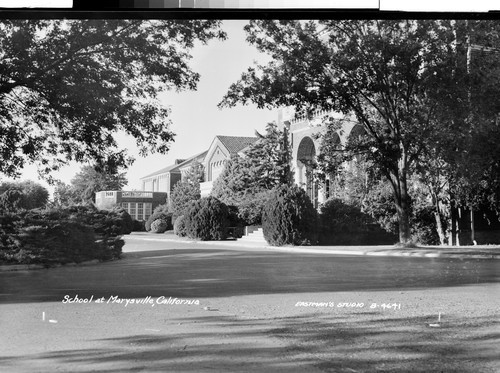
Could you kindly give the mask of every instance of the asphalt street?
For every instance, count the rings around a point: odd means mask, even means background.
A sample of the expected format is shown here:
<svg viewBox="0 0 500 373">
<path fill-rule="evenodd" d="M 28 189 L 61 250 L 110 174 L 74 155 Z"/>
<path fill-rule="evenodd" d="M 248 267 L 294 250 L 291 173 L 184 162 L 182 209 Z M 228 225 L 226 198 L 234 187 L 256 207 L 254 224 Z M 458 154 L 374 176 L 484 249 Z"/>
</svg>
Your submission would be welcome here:
<svg viewBox="0 0 500 373">
<path fill-rule="evenodd" d="M 292 254 L 261 249 L 241 249 L 215 245 L 205 246 L 189 243 L 168 242 L 137 242 L 130 238 L 125 248 L 125 254 L 122 260 L 81 267 L 63 267 L 46 270 L 0 272 L 0 303 L 16 303 L 44 301 L 61 301 L 65 295 L 77 294 L 82 297 L 119 295 L 124 298 L 170 296 L 189 298 L 198 297 L 215 297 L 260 294 L 378 290 L 425 288 L 500 282 L 500 260 L 488 260 L 439 258 L 381 257 L 362 257 L 319 254 Z"/>
<path fill-rule="evenodd" d="M 498 319 L 500 283 L 500 261 L 495 259 L 372 256 L 293 253 L 257 248 L 164 241 L 148 241 L 131 236 L 126 238 L 123 258 L 117 261 L 46 269 L 7 271 L 0 271 L 0 371 L 5 372 L 251 372 L 431 372 L 498 372 L 500 367 L 498 340 L 500 325 Z"/>
</svg>

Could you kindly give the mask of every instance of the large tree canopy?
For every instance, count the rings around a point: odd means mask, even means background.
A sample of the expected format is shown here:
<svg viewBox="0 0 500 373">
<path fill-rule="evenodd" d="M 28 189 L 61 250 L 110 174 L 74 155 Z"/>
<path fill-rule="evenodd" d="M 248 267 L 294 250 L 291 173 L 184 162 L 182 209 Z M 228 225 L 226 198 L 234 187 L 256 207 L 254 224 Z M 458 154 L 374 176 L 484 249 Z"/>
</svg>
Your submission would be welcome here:
<svg viewBox="0 0 500 373">
<path fill-rule="evenodd" d="M 489 56 L 486 70 L 473 69 L 467 55 L 473 35 L 475 42 L 490 47 L 498 47 L 500 25 L 491 21 L 487 28 L 484 24 L 449 20 L 353 20 L 285 21 L 260 20 L 251 22 L 246 27 L 249 42 L 273 57 L 269 64 L 249 68 L 237 83 L 232 85 L 220 105 L 230 106 L 239 103 L 255 102 L 259 107 L 294 106 L 299 113 L 308 114 L 318 109 L 338 111 L 352 117 L 364 127 L 366 135 L 358 141 L 350 141 L 339 153 L 347 158 L 362 153 L 376 164 L 391 183 L 399 222 L 400 241 L 405 243 L 410 240 L 409 217 L 408 175 L 414 171 L 416 165 L 423 166 L 422 158 L 441 142 L 449 142 L 459 135 L 466 137 L 471 131 L 471 115 L 484 118 L 499 113 L 498 91 L 500 87 L 498 64 L 494 65 L 495 56 Z M 327 127 L 336 131 L 342 128 L 342 120 L 326 120 Z M 456 145 L 468 142 L 465 138 Z M 457 153 L 457 147 L 449 150 Z M 471 107 L 478 109 L 471 112 Z"/>
<path fill-rule="evenodd" d="M 94 166 L 88 165 L 82 167 L 80 171 L 74 176 L 69 185 L 59 182 L 55 188 L 54 197 L 55 204 L 68 205 L 82 203 L 91 203 L 95 202 L 95 193 L 100 191 L 113 190 L 121 190 L 127 183 L 126 173 L 118 170 L 109 170 L 97 171 Z"/>
<path fill-rule="evenodd" d="M 219 21 L 207 20 L 1 20 L 0 25 L 0 144 L 0 175 L 17 176 L 25 162 L 38 164 L 40 174 L 46 174 L 71 160 L 94 163 L 99 167 L 111 168 L 128 165 L 131 160 L 124 150 L 118 148 L 113 135 L 119 130 L 134 137 L 142 154 L 155 151 L 166 152 L 174 135 L 169 129 L 169 109 L 159 104 L 157 97 L 161 91 L 173 89 L 194 89 L 200 76 L 189 68 L 190 50 L 196 41 L 206 43 L 213 38 L 226 38 Z"/>
<path fill-rule="evenodd" d="M 33 209 L 43 207 L 45 207 L 48 201 L 49 195 L 48 190 L 41 185 L 29 180 L 18 182 L 4 182 L 0 184 L 0 214 L 7 211 L 16 212 L 21 209 Z"/>
</svg>

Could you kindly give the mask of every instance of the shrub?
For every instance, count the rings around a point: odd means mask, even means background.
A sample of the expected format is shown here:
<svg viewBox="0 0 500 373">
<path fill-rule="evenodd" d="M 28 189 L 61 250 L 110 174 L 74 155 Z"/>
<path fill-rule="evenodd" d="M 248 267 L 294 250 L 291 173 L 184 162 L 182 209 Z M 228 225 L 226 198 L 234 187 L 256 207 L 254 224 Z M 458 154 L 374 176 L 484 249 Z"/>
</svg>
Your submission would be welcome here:
<svg viewBox="0 0 500 373">
<path fill-rule="evenodd" d="M 270 191 L 263 191 L 255 194 L 247 194 L 243 196 L 238 200 L 236 205 L 238 208 L 238 216 L 242 222 L 243 221 L 244 225 L 262 225 L 262 219 L 263 209 L 268 200 L 270 195 Z"/>
<path fill-rule="evenodd" d="M 133 219 L 130 215 L 124 208 L 120 207 L 115 207 L 112 211 L 120 221 L 120 223 L 122 227 L 122 234 L 129 234 L 133 231 L 134 225 Z"/>
<path fill-rule="evenodd" d="M 190 205 L 192 201 L 200 199 L 200 189 L 199 182 L 195 180 L 191 182 L 187 180 L 176 182 L 170 197 L 171 211 L 177 216 L 185 214 L 186 210 Z"/>
<path fill-rule="evenodd" d="M 187 236 L 187 233 L 185 221 L 185 217 L 182 215 L 180 216 L 178 216 L 174 224 L 174 234 L 175 234 L 180 237 L 184 237 Z"/>
<path fill-rule="evenodd" d="M 319 235 L 320 243 L 332 245 L 375 244 L 392 244 L 397 238 L 393 235 L 383 230 L 375 221 L 372 217 L 367 214 L 363 213 L 359 207 L 353 204 L 345 202 L 339 199 L 332 198 L 326 201 L 320 208 L 320 224 L 321 230 Z"/>
<path fill-rule="evenodd" d="M 146 231 L 150 231 L 152 223 L 157 220 L 162 220 L 166 226 L 165 230 L 169 230 L 173 229 L 172 218 L 172 213 L 168 212 L 164 209 L 164 205 L 159 205 L 153 212 L 153 213 L 148 219 L 145 224 L 145 227 Z"/>
<path fill-rule="evenodd" d="M 104 260 L 112 257 L 102 245 L 101 243 L 96 242 L 94 232 L 92 228 L 78 222 L 65 220 L 57 221 L 49 220 L 45 219 L 36 221 L 33 219 L 27 220 L 21 219 L 16 222 L 15 234 L 10 235 L 9 247 L 2 249 L 2 260 L 9 262 L 13 262 L 29 264 L 44 264 L 48 265 L 57 263 L 80 262 L 91 259 L 97 259 Z"/>
<path fill-rule="evenodd" d="M 92 205 L 75 205 L 67 208 L 57 209 L 52 209 L 55 213 L 64 215 L 69 214 L 69 218 L 92 226 L 96 234 L 101 237 L 117 236 L 130 233 L 130 221 L 128 220 L 129 214 L 113 210 L 111 211 L 98 209 Z M 47 213 L 51 214 L 50 209 Z"/>
<path fill-rule="evenodd" d="M 206 197 L 192 203 L 188 209 L 184 219 L 185 221 L 187 235 L 188 237 L 203 240 L 221 240 L 226 239 L 228 223 L 228 209 L 226 205 L 214 197 Z"/>
<path fill-rule="evenodd" d="M 31 262 L 47 264 L 58 262 L 64 263 L 71 262 L 79 262 L 89 259 L 104 259 L 100 252 L 98 243 L 96 243 L 93 229 L 80 223 L 69 221 L 48 221 L 46 222 L 39 222 L 40 225 L 32 225 L 19 227 L 17 238 L 18 242 L 18 246 L 28 253 Z"/>
<path fill-rule="evenodd" d="M 140 221 L 133 219 L 133 224 L 132 231 L 135 232 L 141 232 L 145 231 L 145 223 L 144 221 Z"/>
<path fill-rule="evenodd" d="M 297 186 L 289 186 L 285 185 L 275 189 L 271 192 L 268 200 L 263 210 L 262 223 L 265 240 L 271 245 L 278 246 L 289 244 L 296 245 L 303 245 L 316 243 L 317 231 L 317 213 L 305 191 Z"/>
<path fill-rule="evenodd" d="M 119 211 L 103 211 L 91 206 L 73 206 L 68 208 L 43 210 L 38 209 L 20 212 L 16 215 L 5 215 L 0 218 L 0 260 L 8 262 L 27 263 L 40 263 L 49 265 L 55 263 L 79 262 L 92 259 L 107 260 L 119 257 L 124 243 L 120 235 L 128 231 L 127 227 L 130 222 L 125 214 Z"/>
<path fill-rule="evenodd" d="M 160 219 L 156 219 L 158 220 L 155 220 L 151 223 L 150 230 L 153 233 L 164 233 L 167 229 L 167 224 L 164 220 Z"/>
</svg>

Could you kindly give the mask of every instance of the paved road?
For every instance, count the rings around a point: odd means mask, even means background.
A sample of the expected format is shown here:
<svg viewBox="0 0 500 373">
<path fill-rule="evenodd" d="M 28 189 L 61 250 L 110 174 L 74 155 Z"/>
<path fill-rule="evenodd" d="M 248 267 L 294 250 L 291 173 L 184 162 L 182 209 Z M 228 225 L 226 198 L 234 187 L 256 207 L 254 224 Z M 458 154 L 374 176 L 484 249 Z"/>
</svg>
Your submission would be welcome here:
<svg viewBox="0 0 500 373">
<path fill-rule="evenodd" d="M 500 260 L 394 257 L 376 257 L 286 253 L 274 251 L 213 245 L 146 241 L 128 236 L 123 260 L 86 266 L 52 268 L 48 270 L 0 272 L 0 371 L 11 372 L 228 372 L 371 372 L 375 371 L 408 372 L 497 372 L 500 367 L 498 356 Z M 112 299 L 178 298 L 200 301 L 195 305 L 146 303 L 125 305 Z M 304 307 L 304 302 L 335 302 L 335 307 Z M 63 303 L 64 296 L 92 299 L 90 303 Z M 339 304 L 364 302 L 363 308 L 343 308 Z M 374 303 L 400 305 L 389 309 L 369 306 Z M 439 328 L 429 327 L 439 321 Z"/>
<path fill-rule="evenodd" d="M 144 241 L 129 238 L 125 247 L 126 254 L 122 260 L 83 267 L 65 267 L 42 270 L 7 272 L 0 273 L 0 303 L 16 303 L 42 301 L 60 301 L 66 294 L 77 294 L 82 297 L 119 295 L 124 298 L 142 297 L 146 294 L 155 297 L 164 295 L 187 298 L 197 298 L 263 294 L 380 290 L 427 288 L 500 282 L 500 260 L 463 260 L 439 258 L 379 257 L 293 254 L 253 249 L 241 249 L 184 243 Z"/>
</svg>

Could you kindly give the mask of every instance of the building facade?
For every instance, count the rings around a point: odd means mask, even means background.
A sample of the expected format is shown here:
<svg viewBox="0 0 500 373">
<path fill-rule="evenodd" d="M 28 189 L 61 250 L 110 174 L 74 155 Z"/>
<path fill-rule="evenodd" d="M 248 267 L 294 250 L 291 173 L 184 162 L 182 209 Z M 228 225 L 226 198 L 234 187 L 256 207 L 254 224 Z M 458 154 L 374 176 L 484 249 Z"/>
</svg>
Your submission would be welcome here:
<svg viewBox="0 0 500 373">
<path fill-rule="evenodd" d="M 328 175 L 324 183 L 319 183 L 314 176 L 314 166 L 317 156 L 319 155 L 321 142 L 320 135 L 326 130 L 321 120 L 326 116 L 332 117 L 336 119 L 342 119 L 344 125 L 337 133 L 337 140 L 340 145 L 345 145 L 351 136 L 359 136 L 364 130 L 356 121 L 338 113 L 332 112 L 320 111 L 315 113 L 310 117 L 295 118 L 294 113 L 292 109 L 280 109 L 278 125 L 280 129 L 286 128 L 289 134 L 289 139 L 292 156 L 292 169 L 294 173 L 294 179 L 295 183 L 304 189 L 316 208 L 330 197 L 330 180 Z"/>
<path fill-rule="evenodd" d="M 209 195 L 213 187 L 213 183 L 221 174 L 227 161 L 259 139 L 255 137 L 219 136 L 216 136 L 213 140 L 208 150 L 205 158 L 203 162 L 204 170 L 204 182 L 200 183 L 201 196 L 204 197 Z"/>
<path fill-rule="evenodd" d="M 168 194 L 164 192 L 140 191 L 101 191 L 96 193 L 96 207 L 100 209 L 111 209 L 117 206 L 121 206 L 130 214 L 133 219 L 140 221 L 145 221 L 149 218 L 153 211 L 157 206 L 165 203 Z"/>
</svg>

